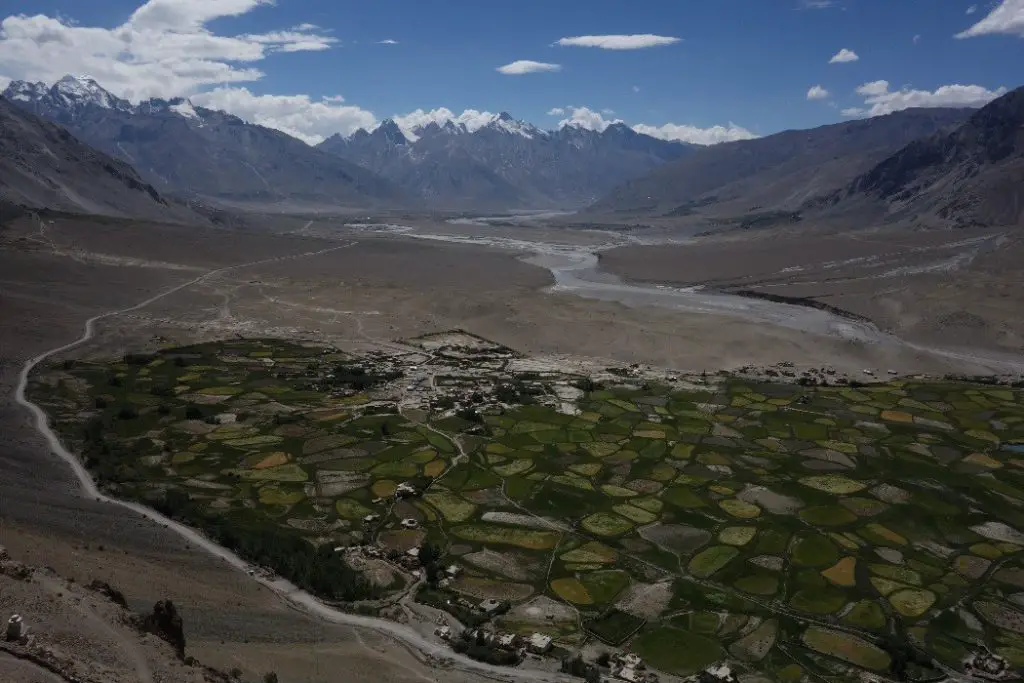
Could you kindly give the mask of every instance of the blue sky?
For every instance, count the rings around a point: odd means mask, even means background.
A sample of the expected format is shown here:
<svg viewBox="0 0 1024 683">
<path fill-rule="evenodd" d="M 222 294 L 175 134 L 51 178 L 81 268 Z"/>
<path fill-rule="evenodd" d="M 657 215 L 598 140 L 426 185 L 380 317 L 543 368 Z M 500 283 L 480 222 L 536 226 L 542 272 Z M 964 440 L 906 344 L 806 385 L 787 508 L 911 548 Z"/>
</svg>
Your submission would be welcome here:
<svg viewBox="0 0 1024 683">
<path fill-rule="evenodd" d="M 598 128 L 617 118 L 660 135 L 704 142 L 820 125 L 909 106 L 978 105 L 1024 81 L 1024 0 L 973 3 L 960 0 L 617 0 L 529 0 L 491 5 L 467 0 L 350 2 L 345 0 L 75 0 L 0 0 L 0 76 L 51 82 L 65 72 L 87 71 L 109 90 L 130 98 L 179 95 L 291 132 L 311 141 L 397 114 L 405 124 L 464 112 L 506 112 L 548 129 L 567 119 Z M 565 37 L 646 34 L 679 40 L 670 44 L 630 50 L 555 45 Z M 548 70 L 509 76 L 496 69 L 523 59 L 546 64 Z M 857 61 L 829 62 L 843 48 L 857 54 Z M 976 36 L 953 37 L 977 24 Z M 827 92 L 808 99 L 813 85 Z"/>
</svg>

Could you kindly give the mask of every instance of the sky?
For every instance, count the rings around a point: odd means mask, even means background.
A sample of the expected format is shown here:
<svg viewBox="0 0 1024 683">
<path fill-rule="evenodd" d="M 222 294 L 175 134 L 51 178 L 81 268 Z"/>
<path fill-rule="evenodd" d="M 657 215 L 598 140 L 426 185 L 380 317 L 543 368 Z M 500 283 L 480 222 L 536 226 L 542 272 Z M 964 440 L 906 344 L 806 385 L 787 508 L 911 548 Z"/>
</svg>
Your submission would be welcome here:
<svg viewBox="0 0 1024 683">
<path fill-rule="evenodd" d="M 883 114 L 913 106 L 980 106 L 1024 81 L 1024 0 L 630 0 L 521 0 L 503 3 L 460 0 L 368 0 L 0 0 L 0 87 L 11 79 L 53 82 L 66 74 L 89 75 L 114 94 L 130 100 L 178 96 L 284 131 L 313 144 L 335 133 L 346 135 L 392 116 L 405 128 L 450 118 L 476 128 L 501 110 L 547 130 L 570 123 L 600 130 L 618 120 L 657 137 L 709 144 Z"/>
</svg>

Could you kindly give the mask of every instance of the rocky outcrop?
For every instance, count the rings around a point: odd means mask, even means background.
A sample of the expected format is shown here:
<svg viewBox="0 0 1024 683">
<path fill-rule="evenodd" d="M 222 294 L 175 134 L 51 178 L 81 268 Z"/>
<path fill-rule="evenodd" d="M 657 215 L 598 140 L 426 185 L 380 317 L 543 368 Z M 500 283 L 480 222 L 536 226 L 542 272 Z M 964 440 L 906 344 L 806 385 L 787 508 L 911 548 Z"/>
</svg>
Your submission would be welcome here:
<svg viewBox="0 0 1024 683">
<path fill-rule="evenodd" d="M 128 603 L 123 593 L 104 581 L 94 580 L 87 586 L 91 590 L 97 592 L 105 596 L 113 602 L 124 608 L 128 609 Z"/>
<path fill-rule="evenodd" d="M 153 612 L 142 619 L 141 628 L 146 632 L 156 635 L 173 646 L 179 658 L 183 659 L 185 651 L 185 639 L 182 620 L 171 600 L 161 600 L 154 605 Z"/>
</svg>

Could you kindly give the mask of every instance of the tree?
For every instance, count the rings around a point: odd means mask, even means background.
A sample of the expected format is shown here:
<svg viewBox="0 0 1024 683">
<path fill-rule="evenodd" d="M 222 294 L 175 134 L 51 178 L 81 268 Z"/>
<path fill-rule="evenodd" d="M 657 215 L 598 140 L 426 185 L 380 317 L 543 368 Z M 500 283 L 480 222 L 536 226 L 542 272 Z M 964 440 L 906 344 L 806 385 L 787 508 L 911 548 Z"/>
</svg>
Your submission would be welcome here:
<svg viewBox="0 0 1024 683">
<path fill-rule="evenodd" d="M 607 651 L 603 652 L 597 657 L 596 662 L 599 666 L 606 667 L 610 666 L 610 655 Z"/>
<path fill-rule="evenodd" d="M 263 679 L 264 683 L 279 683 L 278 675 L 272 671 L 264 674 Z"/>
</svg>

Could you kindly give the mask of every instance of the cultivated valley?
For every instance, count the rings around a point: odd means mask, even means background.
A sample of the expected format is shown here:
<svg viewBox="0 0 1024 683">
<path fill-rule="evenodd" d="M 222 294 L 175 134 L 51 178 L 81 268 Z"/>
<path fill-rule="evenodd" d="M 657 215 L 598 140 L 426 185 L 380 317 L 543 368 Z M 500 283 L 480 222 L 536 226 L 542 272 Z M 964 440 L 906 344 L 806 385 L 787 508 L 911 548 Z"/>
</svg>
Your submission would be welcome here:
<svg viewBox="0 0 1024 683">
<path fill-rule="evenodd" d="M 1024 90 L 1004 65 L 1019 63 L 1020 1 L 934 11 L 943 31 L 977 12 L 970 27 L 941 44 L 887 3 L 794 0 L 795 8 L 760 2 L 727 33 L 698 10 L 661 7 L 644 16 L 694 20 L 692 38 L 647 34 L 571 36 L 537 42 L 553 60 L 451 66 L 470 34 L 488 60 L 532 31 L 524 16 L 577 25 L 548 6 L 502 19 L 502 41 L 476 10 L 368 5 L 346 18 L 396 28 L 415 15 L 418 39 L 342 37 L 330 7 L 313 24 L 300 3 L 147 1 L 118 26 L 26 6 L 0 22 L 0 612 L 0 681 L 57 683 L 983 683 L 1024 677 Z M 888 22 L 905 22 L 908 48 L 884 56 L 933 90 L 875 80 L 880 50 L 831 49 L 839 23 L 863 38 Z M 813 48 L 820 84 L 783 97 L 774 78 L 812 71 L 796 52 Z M 425 84 L 483 108 L 422 109 Z M 943 85 L 932 72 L 949 59 L 979 85 Z M 327 87 L 337 83 L 383 110 L 406 111 L 383 119 Z M 760 45 L 758 54 L 716 58 L 708 45 Z M 623 111 L 558 104 L 596 98 L 597 87 Z M 762 44 L 752 25 L 808 39 Z M 640 123 L 670 110 L 703 123 Z M 591 7 L 595 23 L 626 22 L 609 7 Z M 734 83 L 756 82 L 757 100 L 739 98 Z M 670 60 L 700 54 L 708 74 Z M 259 27 L 260 13 L 290 20 Z"/>
</svg>

